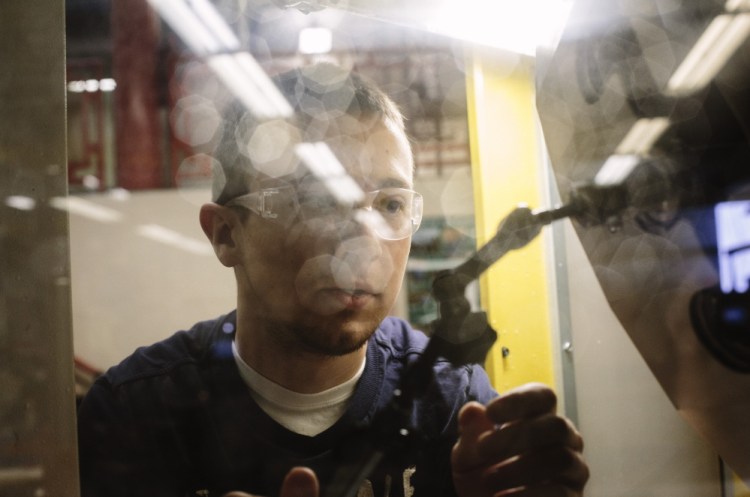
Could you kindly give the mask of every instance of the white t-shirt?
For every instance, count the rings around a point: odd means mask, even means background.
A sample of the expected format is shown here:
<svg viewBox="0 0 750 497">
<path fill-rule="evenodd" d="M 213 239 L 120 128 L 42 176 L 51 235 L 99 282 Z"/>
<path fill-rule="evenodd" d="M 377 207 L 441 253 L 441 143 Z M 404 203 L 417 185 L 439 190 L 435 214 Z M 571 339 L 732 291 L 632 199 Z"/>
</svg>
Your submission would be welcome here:
<svg viewBox="0 0 750 497">
<path fill-rule="evenodd" d="M 267 414 L 281 425 L 294 432 L 309 436 L 314 436 L 324 431 L 334 424 L 345 412 L 348 400 L 352 395 L 358 381 L 364 371 L 365 363 L 364 359 L 355 375 L 345 382 L 322 392 L 311 394 L 303 394 L 289 390 L 264 377 L 243 361 L 238 352 L 234 340 L 232 346 L 233 355 L 237 364 L 240 375 L 250 388 L 250 394 L 255 401 Z"/>
</svg>

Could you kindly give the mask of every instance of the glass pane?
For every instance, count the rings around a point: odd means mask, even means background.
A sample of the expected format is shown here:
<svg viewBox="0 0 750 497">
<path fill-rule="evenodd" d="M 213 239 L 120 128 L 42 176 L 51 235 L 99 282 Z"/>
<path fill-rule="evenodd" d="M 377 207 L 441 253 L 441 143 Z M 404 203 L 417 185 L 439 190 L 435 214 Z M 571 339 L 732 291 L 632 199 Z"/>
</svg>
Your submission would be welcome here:
<svg viewBox="0 0 750 497">
<path fill-rule="evenodd" d="M 591 475 L 586 495 L 717 496 L 747 497 L 750 474 L 748 295 L 748 73 L 749 5 L 741 0 L 685 2 L 593 0 L 528 2 L 320 0 L 33 0 L 0 4 L 0 116 L 0 248 L 0 496 L 79 495 L 75 417 L 80 414 L 87 496 L 100 494 L 219 495 L 230 489 L 274 496 L 288 467 L 297 463 L 318 469 L 326 496 L 344 495 L 332 484 L 334 469 L 355 467 L 356 456 L 332 459 L 343 447 L 370 456 L 353 426 L 378 418 L 396 386 L 417 398 L 415 418 L 431 444 L 417 452 L 441 470 L 379 467 L 355 485 L 362 495 L 434 495 L 452 487 L 448 458 L 453 434 L 442 438 L 436 430 L 455 426 L 454 389 L 440 401 L 424 383 L 409 391 L 400 367 L 373 375 L 374 364 L 412 356 L 381 329 L 361 348 L 387 311 L 413 341 L 449 329 L 458 340 L 478 329 L 499 340 L 473 373 L 501 392 L 526 381 L 546 381 L 558 394 L 559 411 L 579 426 Z M 406 188 L 423 194 L 424 213 L 418 231 L 388 230 L 381 216 L 356 200 L 383 188 Z M 475 256 L 479 245 L 481 264 L 492 265 L 480 278 L 453 286 L 455 305 L 440 306 L 432 287 L 438 276 Z M 308 415 L 298 406 L 331 386 L 350 399 Z M 384 92 L 404 116 L 404 122 L 374 94 L 350 87 L 355 72 Z M 510 213 L 531 216 L 535 235 L 522 242 L 506 225 Z M 252 205 L 225 205 L 247 192 Z M 402 438 L 397 429 L 375 441 Z M 456 360 L 450 345 L 440 353 Z"/>
<path fill-rule="evenodd" d="M 0 275 L 0 496 L 76 495 L 78 487 L 76 457 L 75 402 L 70 304 L 70 278 L 67 221 L 66 215 L 54 207 L 57 201 L 65 198 L 67 187 L 65 160 L 65 110 L 64 7 L 63 2 L 37 0 L 29 2 L 4 2 L 0 7 L 0 57 L 4 67 L 0 82 Z"/>
</svg>

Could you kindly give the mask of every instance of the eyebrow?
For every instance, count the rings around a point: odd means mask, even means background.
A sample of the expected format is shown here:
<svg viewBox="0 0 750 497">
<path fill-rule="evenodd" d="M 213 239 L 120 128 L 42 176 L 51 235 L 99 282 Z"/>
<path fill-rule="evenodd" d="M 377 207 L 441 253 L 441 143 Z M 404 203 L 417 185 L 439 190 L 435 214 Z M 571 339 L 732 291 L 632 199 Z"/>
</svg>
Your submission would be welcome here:
<svg viewBox="0 0 750 497">
<path fill-rule="evenodd" d="M 387 188 L 392 187 L 409 189 L 413 188 L 413 185 L 399 178 L 387 178 L 377 183 L 378 188 Z"/>
<path fill-rule="evenodd" d="M 395 177 L 389 177 L 371 182 L 367 182 L 372 189 L 393 188 L 413 189 L 413 185 L 401 178 Z M 315 185 L 324 183 L 324 180 L 310 173 L 307 173 L 296 181 L 296 187 L 304 189 Z M 367 187 L 363 187 L 364 190 L 368 189 Z"/>
</svg>

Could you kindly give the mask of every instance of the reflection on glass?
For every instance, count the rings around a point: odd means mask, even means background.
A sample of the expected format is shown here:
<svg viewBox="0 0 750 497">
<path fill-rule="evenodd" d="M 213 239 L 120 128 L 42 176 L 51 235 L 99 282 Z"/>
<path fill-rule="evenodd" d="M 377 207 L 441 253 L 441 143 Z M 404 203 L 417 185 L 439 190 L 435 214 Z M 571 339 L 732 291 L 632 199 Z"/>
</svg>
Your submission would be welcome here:
<svg viewBox="0 0 750 497">
<path fill-rule="evenodd" d="M 733 292 L 744 293 L 750 289 L 750 201 L 735 201 L 718 204 L 715 209 L 717 244 L 721 289 L 726 293 Z"/>
</svg>

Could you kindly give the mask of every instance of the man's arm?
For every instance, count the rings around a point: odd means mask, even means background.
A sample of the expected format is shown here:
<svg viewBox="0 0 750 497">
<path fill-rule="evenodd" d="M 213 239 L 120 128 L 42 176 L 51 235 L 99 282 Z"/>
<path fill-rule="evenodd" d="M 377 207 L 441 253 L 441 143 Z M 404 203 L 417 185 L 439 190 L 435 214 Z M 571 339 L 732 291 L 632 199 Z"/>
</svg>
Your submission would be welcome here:
<svg viewBox="0 0 750 497">
<path fill-rule="evenodd" d="M 568 420 L 555 414 L 557 398 L 552 390 L 542 384 L 528 384 L 508 392 L 492 401 L 486 406 L 473 402 L 466 404 L 459 415 L 459 439 L 452 453 L 452 469 L 455 486 L 460 497 L 490 497 L 505 491 L 514 490 L 513 496 L 533 497 L 562 496 L 567 497 L 582 496 L 584 486 L 589 476 L 588 468 L 582 457 L 583 441 L 579 433 Z"/>
<path fill-rule="evenodd" d="M 460 497 L 492 497 L 502 492 L 513 490 L 512 497 L 581 497 L 590 472 L 582 456 L 583 441 L 579 433 L 568 420 L 555 414 L 556 396 L 552 390 L 542 384 L 528 384 L 513 390 L 493 400 L 486 406 L 476 402 L 466 403 L 459 416 L 459 439 L 452 452 L 452 471 L 455 488 Z M 279 497 L 319 497 L 319 487 L 314 473 L 305 468 L 294 468 L 286 477 Z M 250 497 L 246 493 L 232 492 L 224 497 Z"/>
</svg>

